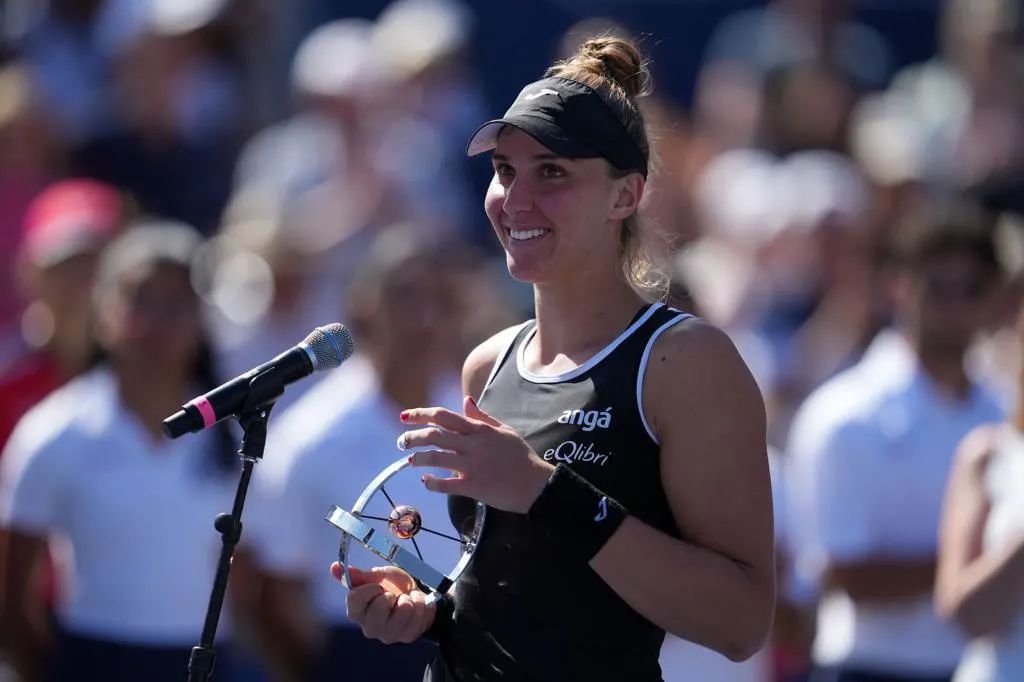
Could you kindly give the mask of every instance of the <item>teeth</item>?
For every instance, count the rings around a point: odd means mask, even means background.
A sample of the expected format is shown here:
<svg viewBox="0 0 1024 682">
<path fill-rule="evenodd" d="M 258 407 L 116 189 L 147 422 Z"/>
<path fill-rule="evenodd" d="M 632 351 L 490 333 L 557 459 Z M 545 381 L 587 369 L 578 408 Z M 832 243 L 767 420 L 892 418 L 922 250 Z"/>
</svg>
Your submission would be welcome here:
<svg viewBox="0 0 1024 682">
<path fill-rule="evenodd" d="M 546 234 L 549 230 L 542 228 L 535 228 L 537 229 L 523 230 L 516 230 L 510 229 L 509 231 L 512 239 L 517 240 L 526 240 L 538 237 Z"/>
</svg>

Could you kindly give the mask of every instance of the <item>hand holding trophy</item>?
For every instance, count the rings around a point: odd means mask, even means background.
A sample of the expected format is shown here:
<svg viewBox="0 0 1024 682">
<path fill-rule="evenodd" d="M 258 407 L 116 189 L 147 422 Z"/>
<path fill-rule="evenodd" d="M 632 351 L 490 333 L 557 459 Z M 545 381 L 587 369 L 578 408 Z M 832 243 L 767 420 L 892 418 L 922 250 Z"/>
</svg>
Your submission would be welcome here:
<svg viewBox="0 0 1024 682">
<path fill-rule="evenodd" d="M 474 506 L 475 513 L 465 527 L 455 532 L 447 518 L 424 518 L 417 506 L 397 503 L 386 487 L 412 465 L 408 457 L 402 457 L 383 470 L 367 485 L 349 510 L 334 505 L 326 519 L 342 531 L 338 562 L 331 566 L 332 574 L 349 589 L 348 608 L 350 618 L 362 624 L 365 635 L 387 643 L 416 641 L 433 622 L 436 604 L 448 591 L 468 564 L 478 544 L 485 518 L 486 506 L 478 501 Z M 454 566 L 441 565 L 435 554 L 425 554 L 421 545 L 424 534 L 449 542 L 457 551 L 443 556 L 455 556 Z M 364 571 L 352 565 L 352 541 L 390 564 Z M 370 509 L 379 510 L 383 507 L 391 511 L 377 515 L 369 513 Z"/>
<path fill-rule="evenodd" d="M 364 636 L 375 639 L 387 644 L 399 642 L 410 643 L 420 638 L 432 624 L 436 615 L 436 604 L 427 604 L 427 594 L 418 588 L 415 581 L 408 573 L 394 566 L 382 566 L 366 570 L 349 567 L 349 574 L 352 586 L 347 597 L 347 608 L 350 619 L 361 624 Z M 341 580 L 343 575 L 340 562 L 330 566 L 335 579 Z"/>
</svg>

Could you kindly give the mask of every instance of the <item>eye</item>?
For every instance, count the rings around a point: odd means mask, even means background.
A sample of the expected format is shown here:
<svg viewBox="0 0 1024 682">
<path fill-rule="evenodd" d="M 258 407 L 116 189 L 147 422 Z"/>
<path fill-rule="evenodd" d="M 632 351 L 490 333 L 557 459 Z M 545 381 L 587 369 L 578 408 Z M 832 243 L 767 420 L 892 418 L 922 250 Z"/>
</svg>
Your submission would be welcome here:
<svg viewBox="0 0 1024 682">
<path fill-rule="evenodd" d="M 543 178 L 558 178 L 566 176 L 566 171 L 562 167 L 555 164 L 548 163 L 541 166 L 541 174 Z"/>
<path fill-rule="evenodd" d="M 506 179 L 510 180 L 514 178 L 515 174 L 514 168 L 510 165 L 506 163 L 498 163 L 494 165 L 495 173 L 499 179 Z"/>
</svg>

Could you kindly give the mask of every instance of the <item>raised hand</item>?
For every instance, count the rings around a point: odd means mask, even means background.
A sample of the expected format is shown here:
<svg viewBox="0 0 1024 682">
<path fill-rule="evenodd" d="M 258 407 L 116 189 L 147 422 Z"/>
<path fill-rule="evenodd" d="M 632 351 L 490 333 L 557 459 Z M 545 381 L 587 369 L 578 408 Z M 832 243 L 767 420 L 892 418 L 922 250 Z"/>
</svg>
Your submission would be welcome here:
<svg viewBox="0 0 1024 682">
<path fill-rule="evenodd" d="M 444 478 L 425 474 L 423 481 L 428 490 L 464 496 L 481 501 L 495 508 L 511 512 L 526 513 L 544 487 L 555 467 L 543 461 L 515 431 L 482 410 L 470 396 L 464 399 L 464 415 L 439 407 L 410 409 L 403 412 L 401 418 L 404 423 L 427 425 L 423 428 L 404 433 L 397 442 L 400 449 L 427 447 L 437 448 L 415 452 L 410 457 L 411 466 L 436 467 L 452 471 L 455 475 Z"/>
</svg>

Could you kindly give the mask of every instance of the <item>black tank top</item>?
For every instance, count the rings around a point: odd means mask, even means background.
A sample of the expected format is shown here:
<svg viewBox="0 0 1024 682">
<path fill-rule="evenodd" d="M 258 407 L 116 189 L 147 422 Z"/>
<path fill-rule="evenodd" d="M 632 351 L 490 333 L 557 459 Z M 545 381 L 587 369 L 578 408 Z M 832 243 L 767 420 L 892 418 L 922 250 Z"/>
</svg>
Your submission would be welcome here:
<svg viewBox="0 0 1024 682">
<path fill-rule="evenodd" d="M 584 562 L 537 532 L 523 515 L 488 508 L 486 523 L 477 552 L 456 586 L 454 619 L 441 641 L 441 653 L 454 675 L 463 682 L 482 680 L 568 680 L 649 682 L 662 680 L 658 659 L 665 632 L 632 609 Z M 555 376 L 533 376 L 523 367 L 523 350 L 536 330 L 534 321 L 523 325 L 497 361 L 480 401 L 481 407 L 516 430 L 542 458 L 554 464 L 565 463 L 622 504 L 635 517 L 673 536 L 680 536 L 661 485 L 659 447 L 640 407 L 643 373 L 654 341 L 663 330 L 690 316 L 658 303 L 644 307 L 625 331 L 597 355 L 571 372 Z M 448 504 L 456 528 L 464 527 L 473 507 L 467 498 L 451 497 Z"/>
</svg>

